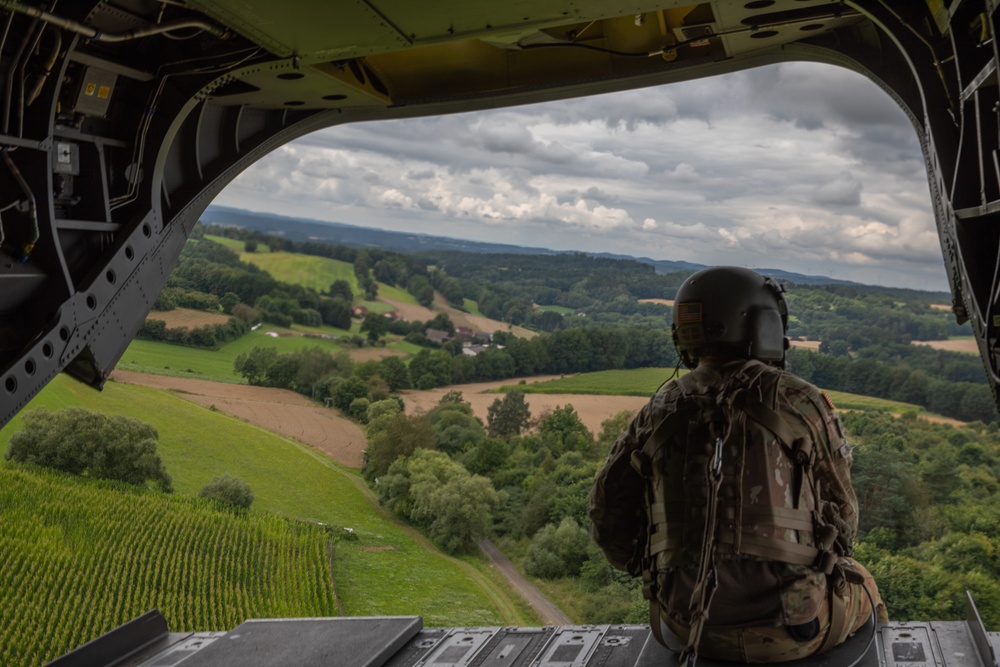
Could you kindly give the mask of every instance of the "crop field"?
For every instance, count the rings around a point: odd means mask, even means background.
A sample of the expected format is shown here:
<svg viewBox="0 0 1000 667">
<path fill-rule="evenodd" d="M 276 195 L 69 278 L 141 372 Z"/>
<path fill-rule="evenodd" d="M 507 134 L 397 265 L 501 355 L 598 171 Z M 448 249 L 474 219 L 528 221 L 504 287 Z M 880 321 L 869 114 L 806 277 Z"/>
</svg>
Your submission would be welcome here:
<svg viewBox="0 0 1000 667">
<path fill-rule="evenodd" d="M 312 449 L 264 430 L 196 405 L 171 392 L 109 382 L 101 394 L 65 376 L 59 376 L 26 407 L 56 410 L 75 405 L 101 412 L 131 416 L 152 424 L 160 434 L 158 449 L 178 495 L 194 495 L 214 477 L 227 472 L 248 482 L 255 493 L 254 509 L 268 511 L 291 518 L 353 528 L 359 540 L 338 542 L 333 559 L 334 580 L 344 615 L 422 615 L 426 625 L 524 625 L 528 620 L 516 613 L 514 604 L 467 564 L 443 554 L 410 529 L 383 512 L 359 476 Z M 4 449 L 12 433 L 21 428 L 19 416 L 0 431 L 0 449 Z M 442 590 L 441 582 L 448 582 L 447 592 Z"/>
<path fill-rule="evenodd" d="M 0 663 L 10 666 L 42 664 L 155 607 L 164 614 L 172 631 L 229 630 L 248 618 L 338 615 L 327 550 L 332 536 L 322 527 L 259 512 L 237 513 L 219 509 L 208 502 L 150 491 L 133 491 L 63 475 L 5 465 L 0 466 L 0 607 Z"/>
</svg>

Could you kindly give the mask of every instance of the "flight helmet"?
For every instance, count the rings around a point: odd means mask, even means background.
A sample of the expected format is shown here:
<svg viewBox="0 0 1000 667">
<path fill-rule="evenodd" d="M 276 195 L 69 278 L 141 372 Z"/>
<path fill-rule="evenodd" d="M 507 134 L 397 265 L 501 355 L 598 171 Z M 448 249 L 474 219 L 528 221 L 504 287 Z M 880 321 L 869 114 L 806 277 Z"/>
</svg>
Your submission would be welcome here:
<svg viewBox="0 0 1000 667">
<path fill-rule="evenodd" d="M 694 369 L 700 357 L 713 354 L 727 354 L 756 359 L 783 367 L 787 342 L 785 338 L 788 320 L 787 306 L 783 296 L 784 287 L 771 278 L 762 276 L 754 271 L 740 267 L 720 266 L 701 270 L 688 277 L 677 290 L 673 312 L 673 339 L 684 366 Z"/>
</svg>

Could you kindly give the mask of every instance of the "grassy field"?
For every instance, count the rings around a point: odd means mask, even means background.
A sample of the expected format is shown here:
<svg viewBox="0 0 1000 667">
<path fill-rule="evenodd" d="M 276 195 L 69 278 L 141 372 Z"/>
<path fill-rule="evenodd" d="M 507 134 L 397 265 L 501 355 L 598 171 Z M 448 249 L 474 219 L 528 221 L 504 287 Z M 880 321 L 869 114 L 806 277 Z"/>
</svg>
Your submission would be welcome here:
<svg viewBox="0 0 1000 667">
<path fill-rule="evenodd" d="M 647 369 L 618 370 L 579 374 L 554 380 L 524 385 L 510 385 L 503 387 L 498 391 L 507 392 L 516 389 L 525 393 L 568 394 L 623 395 L 651 396 L 657 389 L 673 372 L 673 368 L 645 368 Z M 837 408 L 863 410 L 885 410 L 896 413 L 912 412 L 926 415 L 930 417 L 938 417 L 919 406 L 901 402 L 835 391 L 827 391 Z"/>
<path fill-rule="evenodd" d="M 253 507 L 293 518 L 352 528 L 360 539 L 337 544 L 333 569 L 337 593 L 346 615 L 422 615 L 426 625 L 475 625 L 522 624 L 529 622 L 505 594 L 467 563 L 443 555 L 412 530 L 380 510 L 361 479 L 310 448 L 188 402 L 168 392 L 110 382 L 101 394 L 60 375 L 26 408 L 44 407 L 53 410 L 77 404 L 101 412 L 130 415 L 154 425 L 160 433 L 158 449 L 179 495 L 194 494 L 213 477 L 227 472 L 248 481 L 257 497 Z M 20 416 L 0 431 L 0 443 L 5 443 L 20 426 Z"/>
<path fill-rule="evenodd" d="M 265 325 L 223 346 L 218 350 L 207 350 L 154 341 L 134 340 L 129 346 L 116 367 L 126 370 L 181 377 L 240 383 L 244 380 L 233 372 L 233 362 L 239 354 L 248 353 L 256 346 L 276 348 L 280 354 L 315 347 L 319 347 L 334 352 L 347 348 L 334 340 L 300 335 L 302 331 Z M 327 327 L 317 329 L 308 328 L 303 330 L 345 336 L 352 332 Z M 278 337 L 270 336 L 268 332 L 278 333 Z"/>
<path fill-rule="evenodd" d="M 0 467 L 0 641 L 0 665 L 41 665 L 155 607 L 164 614 L 172 631 L 229 630 L 248 618 L 337 616 L 328 553 L 331 536 L 322 526 L 290 521 L 266 512 L 236 513 L 219 509 L 205 500 L 132 489 L 2 463 Z"/>
<path fill-rule="evenodd" d="M 283 252 L 270 252 L 266 246 L 259 246 L 258 251 L 253 253 L 244 252 L 244 242 L 217 236 L 206 235 L 207 239 L 226 246 L 239 253 L 241 261 L 253 264 L 286 282 L 310 287 L 321 293 L 328 292 L 331 284 L 337 280 L 346 280 L 351 287 L 353 293 L 358 297 L 360 291 L 353 267 L 350 263 L 323 257 Z M 404 290 L 378 282 L 378 292 L 380 296 L 413 305 L 417 303 L 414 297 Z M 361 301 L 363 305 L 376 312 L 387 312 L 393 308 L 378 301 L 374 307 L 368 301 Z"/>
<path fill-rule="evenodd" d="M 630 396 L 650 396 L 673 372 L 674 368 L 646 368 L 627 370 L 613 370 L 589 373 L 582 373 L 558 379 L 524 385 L 512 385 L 503 387 L 501 391 L 505 392 L 516 389 L 525 393 L 619 395 Z"/>
<path fill-rule="evenodd" d="M 554 312 L 563 315 L 572 314 L 576 312 L 575 309 L 571 308 L 554 305 L 537 305 L 535 309 L 546 312 Z"/>
<path fill-rule="evenodd" d="M 485 317 L 478 307 L 478 302 L 467 298 L 463 299 L 463 307 L 465 311 L 472 315 L 480 317 Z"/>
</svg>

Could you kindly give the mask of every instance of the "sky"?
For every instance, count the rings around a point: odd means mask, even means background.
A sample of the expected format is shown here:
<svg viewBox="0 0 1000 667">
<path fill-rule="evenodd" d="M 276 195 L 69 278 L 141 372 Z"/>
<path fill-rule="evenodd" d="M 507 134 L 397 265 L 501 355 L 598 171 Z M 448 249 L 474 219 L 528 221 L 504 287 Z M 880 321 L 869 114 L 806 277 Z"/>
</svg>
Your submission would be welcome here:
<svg viewBox="0 0 1000 667">
<path fill-rule="evenodd" d="M 384 229 L 563 250 L 616 253 L 638 257 L 778 269 L 877 284 L 947 291 L 946 276 L 932 210 L 923 158 L 911 122 L 886 93 L 856 73 L 828 65 L 786 63 L 743 72 L 640 90 L 483 112 L 405 120 L 350 124 L 322 130 L 279 148 L 242 173 L 213 203 L 253 211 Z"/>
</svg>

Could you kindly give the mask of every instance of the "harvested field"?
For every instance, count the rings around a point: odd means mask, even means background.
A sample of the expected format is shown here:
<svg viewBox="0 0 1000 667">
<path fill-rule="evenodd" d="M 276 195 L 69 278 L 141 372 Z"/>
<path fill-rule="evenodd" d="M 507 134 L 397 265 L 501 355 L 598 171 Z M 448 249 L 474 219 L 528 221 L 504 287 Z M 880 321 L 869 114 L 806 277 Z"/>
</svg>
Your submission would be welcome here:
<svg viewBox="0 0 1000 667">
<path fill-rule="evenodd" d="M 348 354 L 349 358 L 356 362 L 361 362 L 373 360 L 380 360 L 387 357 L 394 356 L 403 357 L 407 356 L 404 351 L 386 348 L 372 347 L 366 347 L 360 348 L 349 349 Z"/>
<path fill-rule="evenodd" d="M 439 293 L 435 293 L 434 310 L 422 306 L 409 304 L 380 296 L 378 300 L 392 306 L 407 322 L 416 320 L 425 322 L 432 319 L 440 312 L 447 313 L 453 324 L 479 331 L 490 333 L 500 330 L 504 331 L 511 330 L 516 336 L 529 339 L 535 337 L 536 333 L 522 327 L 515 326 L 511 328 L 505 323 L 495 320 L 463 312 L 449 305 L 445 299 Z"/>
<path fill-rule="evenodd" d="M 565 394 L 524 394 L 533 418 L 561 406 L 572 405 L 588 429 L 595 434 L 600 430 L 602 422 L 622 411 L 635 412 L 648 401 L 648 397 Z M 503 399 L 503 394 L 484 393 L 500 387 L 518 384 L 518 378 L 502 381 L 457 385 L 424 391 L 410 390 L 401 392 L 408 413 L 427 412 L 434 408 L 447 391 L 460 391 L 473 408 L 475 415 L 486 422 L 489 406 L 498 398 Z M 529 383 L 555 379 L 560 376 L 541 376 L 525 379 Z"/>
<path fill-rule="evenodd" d="M 791 339 L 789 344 L 794 347 L 806 349 L 813 351 L 818 351 L 821 341 L 811 341 Z"/>
<path fill-rule="evenodd" d="M 930 306 L 932 310 L 948 311 L 952 311 L 952 306 L 944 304 L 931 304 Z"/>
<path fill-rule="evenodd" d="M 437 314 L 428 308 L 418 305 L 410 304 L 380 296 L 377 300 L 393 307 L 400 316 L 400 317 L 409 322 L 416 321 L 421 321 L 425 322 L 434 318 Z"/>
<path fill-rule="evenodd" d="M 336 410 L 319 406 L 304 396 L 289 390 L 214 382 L 114 370 L 112 380 L 123 383 L 142 385 L 176 392 L 179 396 L 205 407 L 213 407 L 221 412 L 309 445 L 327 454 L 337 462 L 352 468 L 360 468 L 363 460 L 363 452 L 367 444 L 365 435 L 355 423 L 340 416 Z"/>
<path fill-rule="evenodd" d="M 151 311 L 146 319 L 165 321 L 167 329 L 192 329 L 208 325 L 225 324 L 231 319 L 229 315 L 179 308 L 171 311 Z"/>
<path fill-rule="evenodd" d="M 675 301 L 671 299 L 648 298 L 649 299 L 639 299 L 638 301 L 641 303 L 654 303 L 668 306 L 673 307 Z"/>
<path fill-rule="evenodd" d="M 935 349 L 972 354 L 978 354 L 979 352 L 976 340 L 971 338 L 965 338 L 949 340 L 929 341 L 912 341 L 916 345 L 923 345 L 931 347 Z"/>
</svg>

